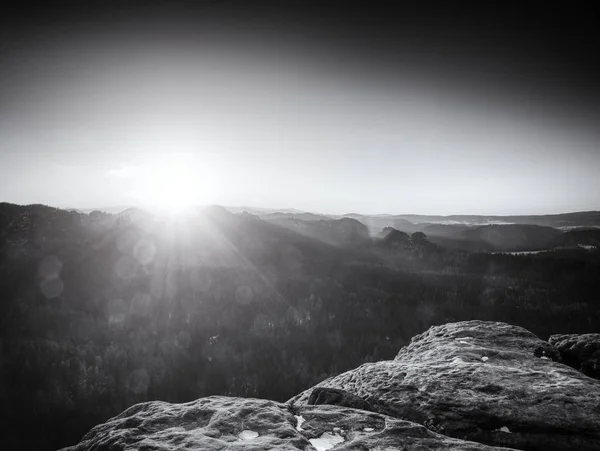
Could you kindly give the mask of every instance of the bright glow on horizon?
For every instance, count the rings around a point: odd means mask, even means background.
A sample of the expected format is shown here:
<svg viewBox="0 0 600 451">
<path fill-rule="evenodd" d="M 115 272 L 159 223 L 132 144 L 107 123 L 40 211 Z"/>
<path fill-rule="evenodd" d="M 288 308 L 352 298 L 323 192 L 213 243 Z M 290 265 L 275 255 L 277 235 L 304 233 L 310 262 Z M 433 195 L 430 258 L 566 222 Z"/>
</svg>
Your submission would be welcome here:
<svg viewBox="0 0 600 451">
<path fill-rule="evenodd" d="M 130 165 L 108 171 L 109 176 L 125 179 L 131 186 L 131 196 L 144 207 L 173 213 L 179 213 L 190 207 L 211 202 L 217 189 L 217 183 L 213 168 L 189 158 L 184 158 L 165 155 L 166 156 L 155 157 L 148 163 L 141 165 Z"/>
</svg>

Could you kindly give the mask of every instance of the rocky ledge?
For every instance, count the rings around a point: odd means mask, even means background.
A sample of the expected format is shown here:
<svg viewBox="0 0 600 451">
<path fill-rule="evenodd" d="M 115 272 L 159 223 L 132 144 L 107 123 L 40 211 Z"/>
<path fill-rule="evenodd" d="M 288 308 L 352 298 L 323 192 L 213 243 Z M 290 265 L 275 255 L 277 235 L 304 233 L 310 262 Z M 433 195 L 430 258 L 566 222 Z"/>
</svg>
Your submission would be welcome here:
<svg viewBox="0 0 600 451">
<path fill-rule="evenodd" d="M 138 404 L 91 430 L 80 443 L 63 451 L 169 451 L 182 449 L 325 450 L 484 450 L 515 449 L 537 451 L 600 450 L 600 382 L 564 364 L 559 350 L 550 343 L 541 340 L 525 329 L 503 323 L 469 321 L 436 326 L 413 338 L 410 344 L 401 350 L 394 360 L 365 364 L 356 369 L 331 378 L 291 399 L 287 404 L 264 400 L 221 397 L 210 397 L 183 404 L 152 402 Z"/>
<path fill-rule="evenodd" d="M 578 370 L 591 377 L 600 379 L 600 334 L 572 334 L 552 335 L 549 340 L 550 344 L 554 345 L 560 353 L 564 363 Z"/>
<path fill-rule="evenodd" d="M 375 411 L 425 425 L 430 429 L 449 436 L 494 445 L 535 451 L 600 450 L 600 381 L 595 380 L 559 362 L 561 358 L 556 348 L 523 328 L 503 323 L 468 321 L 434 327 L 412 339 L 411 343 L 400 351 L 395 360 L 370 363 L 324 381 L 319 386 L 344 390 L 365 400 Z M 298 404 L 307 404 L 313 390 L 310 389 L 293 399 Z"/>
<path fill-rule="evenodd" d="M 235 398 L 213 396 L 182 404 L 151 402 L 135 405 L 116 417 L 92 429 L 79 444 L 62 451 L 134 451 L 213 450 L 325 450 L 333 448 L 337 450 L 395 450 L 418 451 L 432 450 L 499 451 L 505 449 L 459 440 L 435 433 L 420 425 L 374 413 L 361 410 L 325 405 L 300 407 L 297 412 L 284 404 L 266 400 Z"/>
</svg>

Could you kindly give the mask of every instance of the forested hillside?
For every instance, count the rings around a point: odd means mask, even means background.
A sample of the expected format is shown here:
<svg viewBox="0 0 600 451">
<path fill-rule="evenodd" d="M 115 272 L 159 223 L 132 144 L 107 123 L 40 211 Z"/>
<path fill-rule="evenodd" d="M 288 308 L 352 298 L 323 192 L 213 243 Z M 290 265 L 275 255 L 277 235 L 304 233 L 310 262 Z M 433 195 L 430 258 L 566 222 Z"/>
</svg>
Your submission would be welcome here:
<svg viewBox="0 0 600 451">
<path fill-rule="evenodd" d="M 351 219 L 328 223 L 323 219 L 307 234 L 244 213 L 234 214 L 216 206 L 183 218 L 160 218 L 136 209 L 113 215 L 97 211 L 87 214 L 44 207 L 0 204 L 0 365 L 3 437 L 7 448 L 52 450 L 77 442 L 85 431 L 137 402 L 148 400 L 187 401 L 213 394 L 259 397 L 283 401 L 322 380 L 365 362 L 393 357 L 410 338 L 433 325 L 465 319 L 500 320 L 523 326 L 545 339 L 552 333 L 581 333 L 600 329 L 597 307 L 600 297 L 600 250 L 582 248 L 572 231 L 563 246 L 553 251 L 527 255 L 471 253 L 434 244 L 422 233 L 408 234 L 390 230 L 378 237 L 371 237 Z M 14 432 L 36 423 L 36 434 L 18 438 Z"/>
</svg>

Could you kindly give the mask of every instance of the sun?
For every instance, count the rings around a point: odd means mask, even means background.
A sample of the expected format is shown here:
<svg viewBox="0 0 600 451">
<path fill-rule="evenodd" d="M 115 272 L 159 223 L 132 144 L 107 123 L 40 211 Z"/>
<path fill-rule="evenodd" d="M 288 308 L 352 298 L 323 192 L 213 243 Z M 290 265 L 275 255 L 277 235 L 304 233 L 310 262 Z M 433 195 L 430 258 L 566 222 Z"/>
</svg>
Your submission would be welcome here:
<svg viewBox="0 0 600 451">
<path fill-rule="evenodd" d="M 165 157 L 143 165 L 136 170 L 132 180 L 134 197 L 146 207 L 160 210 L 170 213 L 179 213 L 193 206 L 201 205 L 212 202 L 216 188 L 216 181 L 214 175 L 208 166 L 195 161 L 184 160 L 172 157 Z"/>
</svg>

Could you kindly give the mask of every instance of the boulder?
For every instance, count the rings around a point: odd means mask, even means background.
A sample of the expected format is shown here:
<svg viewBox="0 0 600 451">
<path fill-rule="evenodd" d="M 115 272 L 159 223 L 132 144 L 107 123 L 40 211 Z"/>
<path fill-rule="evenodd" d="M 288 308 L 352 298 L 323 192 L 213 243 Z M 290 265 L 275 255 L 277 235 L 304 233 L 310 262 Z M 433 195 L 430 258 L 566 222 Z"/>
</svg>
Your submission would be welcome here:
<svg viewBox="0 0 600 451">
<path fill-rule="evenodd" d="M 333 388 L 319 387 L 313 388 L 313 390 L 308 400 L 308 405 L 334 405 L 370 411 L 374 409 L 364 399 L 347 391 Z"/>
<path fill-rule="evenodd" d="M 394 360 L 365 364 L 356 369 L 323 381 L 319 386 L 341 389 L 361 397 L 380 413 L 422 424 L 435 431 L 449 436 L 477 442 L 525 450 L 564 451 L 568 450 L 589 451 L 600 449 L 600 383 L 561 363 L 558 350 L 523 328 L 503 323 L 479 321 L 467 321 L 433 327 L 424 333 L 414 337 L 409 345 L 402 349 Z M 313 390 L 309 389 L 293 399 L 298 406 L 307 403 Z"/>
<path fill-rule="evenodd" d="M 294 415 L 285 404 L 264 400 L 214 396 L 187 403 L 177 404 L 156 401 L 136 405 L 104 423 L 93 428 L 77 445 L 67 448 L 62 451 L 144 451 L 201 450 L 324 450 L 333 448 L 337 450 L 390 450 L 423 451 L 427 450 L 498 451 L 508 449 L 488 446 L 447 437 L 430 431 L 423 426 L 375 413 L 329 405 L 304 406 Z"/>
<path fill-rule="evenodd" d="M 552 335 L 549 339 L 549 343 L 555 346 L 560 353 L 564 363 L 576 369 L 593 378 L 600 379 L 600 334 L 596 333 L 588 334 L 572 334 Z"/>
</svg>

